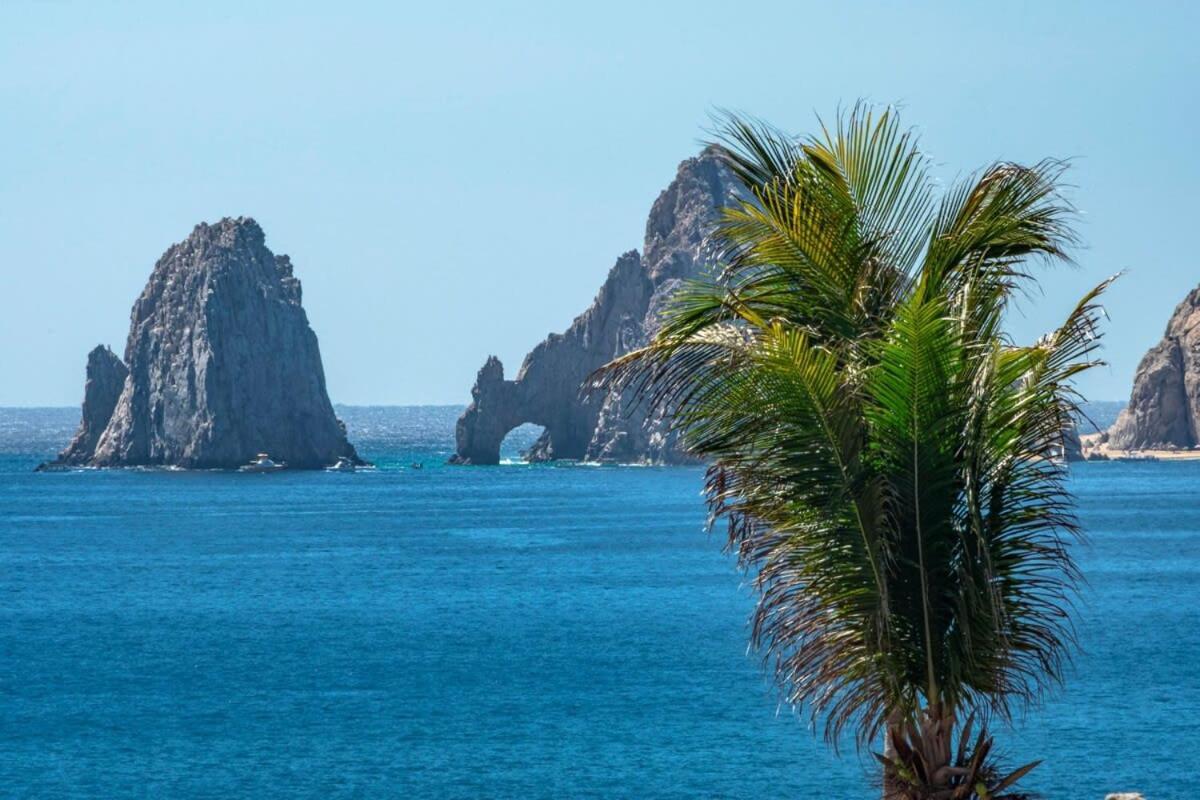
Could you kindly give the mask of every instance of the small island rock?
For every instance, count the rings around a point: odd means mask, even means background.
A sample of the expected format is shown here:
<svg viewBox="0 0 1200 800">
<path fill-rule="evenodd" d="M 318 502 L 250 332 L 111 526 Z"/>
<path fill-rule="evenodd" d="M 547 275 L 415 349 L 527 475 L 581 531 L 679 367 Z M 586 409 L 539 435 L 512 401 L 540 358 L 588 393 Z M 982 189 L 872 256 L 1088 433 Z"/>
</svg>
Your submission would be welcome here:
<svg viewBox="0 0 1200 800">
<path fill-rule="evenodd" d="M 275 256 L 265 245 L 263 231 L 253 219 L 243 217 L 198 225 L 187 239 L 169 248 L 157 263 L 144 290 L 134 305 L 123 365 L 113 354 L 94 351 L 89 359 L 88 384 L 79 434 L 60 458 L 60 463 L 99 466 L 163 465 L 190 468 L 231 468 L 246 464 L 261 451 L 293 468 L 321 468 L 345 457 L 362 464 L 328 398 L 317 339 L 301 305 L 301 288 L 287 256 Z M 118 376 L 122 377 L 119 395 L 113 400 L 113 387 Z"/>
</svg>

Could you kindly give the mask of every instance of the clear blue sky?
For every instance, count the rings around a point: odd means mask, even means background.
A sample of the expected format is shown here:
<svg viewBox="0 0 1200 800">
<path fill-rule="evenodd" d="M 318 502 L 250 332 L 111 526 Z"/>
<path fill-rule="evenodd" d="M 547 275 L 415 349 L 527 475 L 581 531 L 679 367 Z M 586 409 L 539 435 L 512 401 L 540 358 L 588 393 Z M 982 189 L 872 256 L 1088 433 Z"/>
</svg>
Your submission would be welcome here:
<svg viewBox="0 0 1200 800">
<path fill-rule="evenodd" d="M 1125 398 L 1137 360 L 1161 334 L 1171 309 L 1200 279 L 1193 242 L 1200 180 L 1198 14 L 1193 4 L 1075 3 L 551 3 L 504 8 L 495 3 L 250 3 L 7 2 L 0 11 L 0 405 L 75 405 L 81 400 L 85 353 L 98 342 L 122 350 L 131 306 L 161 252 L 202 220 L 251 214 L 264 226 L 270 248 L 292 256 L 320 342 L 332 398 L 345 403 L 466 403 L 475 372 L 490 352 L 502 356 L 511 377 L 527 349 L 587 306 L 617 254 L 641 244 L 645 213 L 680 161 L 696 151 L 713 107 L 741 109 L 798 132 L 857 98 L 900 103 L 947 180 L 998 158 L 1075 157 L 1073 198 L 1084 212 L 1080 269 L 1049 275 L 1041 297 L 1013 324 L 1024 339 L 1051 325 L 1084 289 L 1111 272 L 1130 270 L 1109 298 L 1108 368 L 1089 377 L 1083 388 L 1095 399 Z"/>
</svg>

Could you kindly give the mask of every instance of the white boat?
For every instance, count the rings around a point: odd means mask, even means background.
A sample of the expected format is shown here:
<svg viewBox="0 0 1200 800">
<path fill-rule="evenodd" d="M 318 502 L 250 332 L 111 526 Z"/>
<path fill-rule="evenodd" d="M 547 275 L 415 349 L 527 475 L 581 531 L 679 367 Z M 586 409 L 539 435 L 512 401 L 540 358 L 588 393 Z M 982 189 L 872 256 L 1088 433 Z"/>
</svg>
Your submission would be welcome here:
<svg viewBox="0 0 1200 800">
<path fill-rule="evenodd" d="M 241 467 L 239 471 L 244 472 L 272 472 L 286 469 L 286 464 L 281 462 L 276 462 L 271 459 L 267 453 L 259 453 L 250 463 Z"/>
<path fill-rule="evenodd" d="M 336 463 L 326 468 L 326 471 L 339 472 L 352 472 L 356 471 L 356 466 L 352 460 L 343 456 L 344 457 L 339 457 Z"/>
</svg>

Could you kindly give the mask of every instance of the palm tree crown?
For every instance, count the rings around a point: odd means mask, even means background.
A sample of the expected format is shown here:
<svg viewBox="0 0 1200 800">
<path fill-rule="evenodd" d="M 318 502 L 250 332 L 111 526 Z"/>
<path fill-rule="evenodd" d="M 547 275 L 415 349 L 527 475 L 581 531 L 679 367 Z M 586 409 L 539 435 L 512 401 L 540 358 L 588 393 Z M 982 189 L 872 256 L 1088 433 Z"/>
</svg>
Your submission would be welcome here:
<svg viewBox="0 0 1200 800">
<path fill-rule="evenodd" d="M 1086 294 L 1061 327 L 1030 345 L 1016 344 L 1004 331 L 1005 313 L 1017 293 L 1035 286 L 1026 266 L 1033 260 L 1067 260 L 1073 210 L 1058 191 L 1064 164 L 1049 160 L 1030 166 L 998 162 L 939 196 L 914 136 L 890 109 L 879 113 L 861 105 L 813 138 L 798 140 L 762 124 L 731 116 L 720 128 L 724 159 L 746 188 L 742 201 L 724 211 L 715 233 L 722 248 L 720 274 L 679 291 L 652 343 L 609 364 L 596 382 L 626 385 L 670 413 L 687 449 L 710 463 L 705 486 L 713 517 L 728 521 L 731 545 L 754 574 L 759 597 L 751 637 L 770 662 L 788 702 L 809 709 L 835 741 L 849 725 L 863 744 L 885 727 L 903 759 L 902 778 L 931 787 L 964 787 L 967 755 L 950 756 L 950 732 L 966 714 L 1006 715 L 1058 679 L 1071 642 L 1070 604 L 1078 574 L 1068 547 L 1079 532 L 1061 461 L 1063 439 L 1077 406 L 1072 378 L 1095 364 L 1101 285 Z"/>
</svg>

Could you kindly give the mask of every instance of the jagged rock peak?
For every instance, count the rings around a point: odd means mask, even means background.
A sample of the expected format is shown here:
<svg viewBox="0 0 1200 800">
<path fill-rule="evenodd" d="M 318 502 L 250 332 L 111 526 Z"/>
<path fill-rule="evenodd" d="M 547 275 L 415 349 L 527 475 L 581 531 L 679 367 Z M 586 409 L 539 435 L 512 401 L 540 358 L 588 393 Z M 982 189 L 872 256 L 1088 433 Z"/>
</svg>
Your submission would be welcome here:
<svg viewBox="0 0 1200 800">
<path fill-rule="evenodd" d="M 1169 321 L 1163 339 L 1148 351 L 1137 367 L 1129 403 L 1109 430 L 1108 448 L 1114 450 L 1127 450 L 1194 447 L 1199 443 L 1200 419 L 1200 286 L 1190 292 L 1176 308 Z"/>
<path fill-rule="evenodd" d="M 604 396 L 580 394 L 580 387 L 588 375 L 608 361 L 647 342 L 656 329 L 663 306 L 683 280 L 697 276 L 713 262 L 710 233 L 719 208 L 736 199 L 740 187 L 716 148 L 711 147 L 680 164 L 673 182 L 656 198 L 647 220 L 642 252 L 630 251 L 619 257 L 590 307 L 562 334 L 551 334 L 527 355 L 515 379 L 505 380 L 501 363 L 492 356 L 480 371 L 472 392 L 473 401 L 457 423 L 455 463 L 496 464 L 502 439 L 513 428 L 528 421 L 543 426 L 545 431 L 529 452 L 530 460 L 569 459 L 628 462 L 666 462 L 686 460 L 663 418 L 648 419 L 616 391 Z"/>
<path fill-rule="evenodd" d="M 62 466 L 85 465 L 92 459 L 97 443 L 105 429 L 124 387 L 129 370 L 110 348 L 104 345 L 98 345 L 88 354 L 81 422 L 76 434 L 70 443 L 49 466 Z"/>
<path fill-rule="evenodd" d="M 133 307 L 125 355 L 128 376 L 86 463 L 98 466 L 166 465 L 192 468 L 235 467 L 246 463 L 261 451 L 296 468 L 316 468 L 346 457 L 359 461 L 328 398 L 318 344 L 301 305 L 301 289 L 288 256 L 275 256 L 266 246 L 262 228 L 250 217 L 238 217 L 197 225 L 186 239 L 168 248 L 156 264 L 146 286 Z"/>
</svg>

